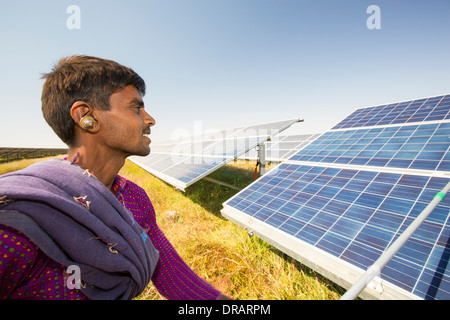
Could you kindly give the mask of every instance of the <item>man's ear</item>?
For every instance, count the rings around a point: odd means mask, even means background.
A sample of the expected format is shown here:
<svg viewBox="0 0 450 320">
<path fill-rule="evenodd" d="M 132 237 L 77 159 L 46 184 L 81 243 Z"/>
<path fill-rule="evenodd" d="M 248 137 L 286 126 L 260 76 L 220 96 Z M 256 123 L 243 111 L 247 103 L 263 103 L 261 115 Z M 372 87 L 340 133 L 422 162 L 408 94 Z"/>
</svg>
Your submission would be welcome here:
<svg viewBox="0 0 450 320">
<path fill-rule="evenodd" d="M 77 101 L 73 103 L 73 104 L 70 110 L 70 114 L 76 125 L 83 130 L 88 131 L 92 133 L 97 133 L 100 129 L 100 123 L 96 119 L 93 114 L 95 110 L 89 104 L 83 101 Z"/>
</svg>

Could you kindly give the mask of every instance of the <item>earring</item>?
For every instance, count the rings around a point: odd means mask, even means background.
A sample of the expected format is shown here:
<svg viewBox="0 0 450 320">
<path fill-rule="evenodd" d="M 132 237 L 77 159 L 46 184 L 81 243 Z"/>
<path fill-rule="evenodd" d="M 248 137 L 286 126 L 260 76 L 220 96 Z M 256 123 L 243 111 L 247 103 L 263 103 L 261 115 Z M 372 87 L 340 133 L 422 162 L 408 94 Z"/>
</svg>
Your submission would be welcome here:
<svg viewBox="0 0 450 320">
<path fill-rule="evenodd" d="M 84 129 L 92 129 L 94 125 L 95 120 L 94 119 L 92 116 L 86 116 L 82 118 L 81 117 L 80 124 Z"/>
</svg>

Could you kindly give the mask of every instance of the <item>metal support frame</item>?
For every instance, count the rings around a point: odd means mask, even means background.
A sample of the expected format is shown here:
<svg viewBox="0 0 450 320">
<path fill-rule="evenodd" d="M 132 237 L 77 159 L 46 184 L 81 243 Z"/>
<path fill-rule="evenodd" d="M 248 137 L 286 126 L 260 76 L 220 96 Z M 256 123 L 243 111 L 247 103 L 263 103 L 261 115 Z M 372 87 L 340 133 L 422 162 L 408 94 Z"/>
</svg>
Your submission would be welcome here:
<svg viewBox="0 0 450 320">
<path fill-rule="evenodd" d="M 260 177 L 264 175 L 265 174 L 266 158 L 266 149 L 265 142 L 263 142 L 258 145 L 258 152 L 259 170 L 259 175 Z"/>
<path fill-rule="evenodd" d="M 376 276 L 380 273 L 382 268 L 387 264 L 406 242 L 424 221 L 434 209 L 444 198 L 447 193 L 450 189 L 450 181 L 442 191 L 438 193 L 423 211 L 401 235 L 375 262 L 347 292 L 342 296 L 340 300 L 354 300 Z"/>
<path fill-rule="evenodd" d="M 204 180 L 221 185 L 241 192 L 242 188 L 237 187 L 233 185 L 220 181 L 209 177 L 204 177 L 203 180 Z"/>
</svg>

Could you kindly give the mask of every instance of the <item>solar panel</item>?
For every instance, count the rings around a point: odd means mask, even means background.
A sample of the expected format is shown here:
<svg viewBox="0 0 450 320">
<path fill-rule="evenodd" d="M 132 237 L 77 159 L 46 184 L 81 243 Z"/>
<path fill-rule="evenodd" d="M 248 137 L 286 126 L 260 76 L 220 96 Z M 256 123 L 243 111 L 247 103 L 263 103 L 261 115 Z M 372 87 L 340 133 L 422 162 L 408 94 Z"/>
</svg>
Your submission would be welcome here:
<svg viewBox="0 0 450 320">
<path fill-rule="evenodd" d="M 446 171 L 450 171 L 450 152 L 449 148 L 450 122 L 444 123 L 418 124 L 388 127 L 377 127 L 369 129 L 358 129 L 330 131 L 318 138 L 315 142 L 306 147 L 290 158 L 290 160 L 303 161 L 309 161 L 321 163 L 332 163 L 383 167 Z"/>
<path fill-rule="evenodd" d="M 293 124 L 300 121 L 299 118 L 271 123 L 254 125 L 241 128 L 218 131 L 211 131 L 204 134 L 186 138 L 180 141 L 165 141 L 151 145 L 151 154 L 145 157 L 139 157 L 135 156 L 128 158 L 147 171 L 161 179 L 183 191 L 190 185 L 201 179 L 222 166 L 240 156 L 249 150 L 254 148 L 259 144 L 278 134 L 288 128 Z"/>
<path fill-rule="evenodd" d="M 287 159 L 295 153 L 316 139 L 321 134 L 303 134 L 301 135 L 293 135 L 277 136 L 270 141 L 266 142 L 266 155 L 265 157 L 266 161 L 281 162 Z M 255 148 L 254 148 L 239 158 L 241 159 L 250 160 L 256 161 L 258 157 L 258 152 Z"/>
<path fill-rule="evenodd" d="M 413 100 L 423 107 L 427 101 L 435 103 L 434 109 L 428 111 L 428 116 L 421 116 L 420 123 L 404 122 L 400 124 L 381 123 L 388 113 L 386 106 L 364 111 L 372 117 L 362 115 L 359 119 L 352 114 L 348 119 L 358 122 L 358 126 L 350 121 L 344 123 L 349 128 L 338 127 L 325 133 L 264 176 L 234 196 L 223 204 L 222 214 L 270 243 L 344 287 L 349 288 L 364 272 L 411 223 L 435 196 L 450 181 L 449 170 L 450 122 L 447 118 L 450 106 L 446 103 L 446 113 L 439 109 L 445 116 L 439 120 L 433 118 L 437 115 L 431 111 L 447 102 L 444 96 L 431 99 Z M 381 272 L 378 286 L 367 288 L 361 295 L 365 298 L 424 299 L 450 299 L 450 277 L 448 260 L 450 256 L 450 196 L 440 204 Z M 413 101 L 395 104 L 393 108 L 401 106 L 410 119 Z M 396 119 L 407 119 L 401 112 L 396 115 Z"/>
<path fill-rule="evenodd" d="M 373 126 L 419 122 L 450 120 L 450 114 L 449 108 L 450 104 L 450 95 L 445 95 L 441 96 L 433 97 L 428 98 L 396 103 L 373 107 L 363 108 L 357 110 L 332 128 L 334 129 Z"/>
</svg>

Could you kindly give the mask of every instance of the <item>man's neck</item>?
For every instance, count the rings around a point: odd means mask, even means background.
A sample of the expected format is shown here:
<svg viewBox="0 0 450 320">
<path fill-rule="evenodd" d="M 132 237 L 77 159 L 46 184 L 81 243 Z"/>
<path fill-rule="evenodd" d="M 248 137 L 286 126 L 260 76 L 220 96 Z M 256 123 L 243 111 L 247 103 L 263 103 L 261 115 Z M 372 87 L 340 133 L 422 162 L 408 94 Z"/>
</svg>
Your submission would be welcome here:
<svg viewBox="0 0 450 320">
<path fill-rule="evenodd" d="M 67 160 L 74 162 L 89 173 L 93 175 L 106 186 L 109 190 L 113 191 L 112 188 L 115 178 L 120 170 L 123 166 L 125 161 L 126 156 L 117 154 L 113 155 L 105 152 L 100 149 L 88 150 L 82 147 L 77 148 L 70 148 Z"/>
</svg>

